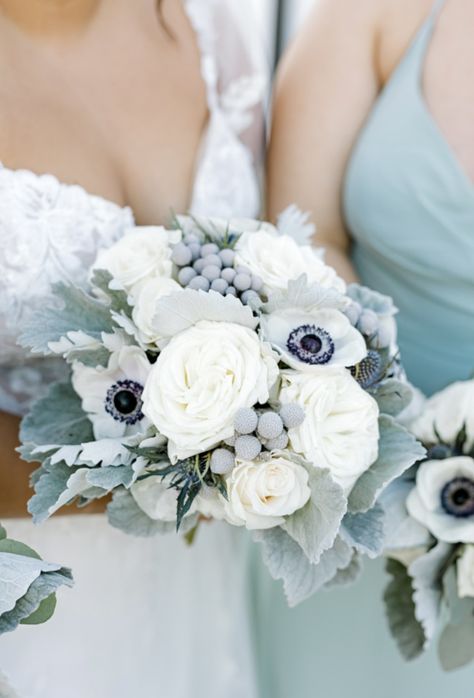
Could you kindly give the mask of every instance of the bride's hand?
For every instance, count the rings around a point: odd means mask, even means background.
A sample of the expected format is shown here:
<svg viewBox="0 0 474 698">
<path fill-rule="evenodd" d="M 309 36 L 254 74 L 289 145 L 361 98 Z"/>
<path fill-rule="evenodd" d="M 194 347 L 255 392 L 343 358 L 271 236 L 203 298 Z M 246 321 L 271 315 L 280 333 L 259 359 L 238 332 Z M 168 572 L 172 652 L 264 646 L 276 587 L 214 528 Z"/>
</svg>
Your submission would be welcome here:
<svg viewBox="0 0 474 698">
<path fill-rule="evenodd" d="M 20 419 L 9 414 L 0 412 L 0 519 L 24 517 L 29 516 L 27 509 L 27 501 L 32 496 L 33 492 L 29 485 L 29 477 L 38 465 L 23 462 L 15 450 L 18 445 L 18 435 Z M 106 499 L 93 501 L 88 507 L 79 508 L 74 505 L 62 509 L 58 514 L 81 514 L 100 513 L 105 510 Z"/>
</svg>

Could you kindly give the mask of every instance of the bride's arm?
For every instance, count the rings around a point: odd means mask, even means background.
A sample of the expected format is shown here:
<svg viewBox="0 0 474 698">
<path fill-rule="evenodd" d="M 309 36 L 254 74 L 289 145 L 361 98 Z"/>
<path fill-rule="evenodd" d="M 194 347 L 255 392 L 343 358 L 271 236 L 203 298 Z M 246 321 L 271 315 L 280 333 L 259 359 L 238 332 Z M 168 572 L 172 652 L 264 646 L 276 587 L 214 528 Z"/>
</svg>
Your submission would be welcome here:
<svg viewBox="0 0 474 698">
<path fill-rule="evenodd" d="M 341 212 L 341 198 L 343 178 L 352 146 L 379 90 L 379 81 L 375 64 L 378 17 L 380 13 L 380 0 L 319 0 L 303 29 L 284 57 L 280 66 L 275 90 L 273 124 L 268 160 L 268 213 L 273 220 L 288 204 L 295 203 L 304 210 L 309 211 L 317 227 L 317 243 L 327 248 L 326 258 L 348 282 L 355 279 L 355 273 L 348 257 L 350 243 Z"/>
<path fill-rule="evenodd" d="M 0 411 L 0 521 L 9 518 L 30 516 L 27 512 L 27 502 L 33 493 L 29 486 L 29 478 L 31 473 L 37 466 L 33 464 L 29 464 L 21 460 L 15 449 L 18 445 L 19 418 Z M 102 512 L 106 506 L 104 500 L 98 500 L 84 508 L 78 509 L 75 505 L 62 509 L 59 513 L 65 514 L 88 513 L 95 513 Z"/>
</svg>

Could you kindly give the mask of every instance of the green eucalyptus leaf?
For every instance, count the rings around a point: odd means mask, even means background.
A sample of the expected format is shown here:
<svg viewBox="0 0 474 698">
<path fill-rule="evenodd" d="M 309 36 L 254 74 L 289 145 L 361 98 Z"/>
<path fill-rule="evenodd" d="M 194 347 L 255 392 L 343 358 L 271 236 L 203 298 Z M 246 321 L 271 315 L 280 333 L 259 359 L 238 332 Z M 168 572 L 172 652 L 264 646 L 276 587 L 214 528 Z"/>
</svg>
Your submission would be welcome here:
<svg viewBox="0 0 474 698">
<path fill-rule="evenodd" d="M 385 609 L 391 633 L 395 640 L 403 657 L 407 660 L 411 660 L 421 655 L 425 646 L 426 640 L 422 626 L 416 618 L 415 613 L 415 605 L 413 601 L 413 589 L 411 579 L 405 566 L 393 559 L 388 559 L 386 566 L 386 571 L 392 578 L 387 587 L 384 594 Z"/>
<path fill-rule="evenodd" d="M 451 624 L 458 625 L 467 622 L 474 622 L 474 597 L 459 597 L 457 575 L 457 571 L 454 562 L 455 553 L 453 555 L 453 564 L 450 564 L 443 578 L 444 597 L 446 599 L 449 611 L 449 619 Z"/>
<path fill-rule="evenodd" d="M 53 593 L 41 601 L 37 609 L 29 616 L 20 621 L 21 624 L 30 625 L 38 625 L 47 622 L 52 616 L 56 608 L 57 602 L 56 594 Z"/>
<path fill-rule="evenodd" d="M 32 582 L 23 596 L 18 599 L 14 607 L 10 610 L 3 613 L 0 617 L 0 634 L 14 630 L 18 625 L 33 616 L 33 621 L 35 618 L 34 614 L 38 611 L 37 622 L 41 622 L 41 615 L 39 611 L 41 605 L 44 600 L 49 598 L 62 585 L 71 586 L 73 582 L 71 572 L 66 568 L 59 568 L 55 571 L 49 571 L 41 572 Z M 51 608 L 51 601 L 43 609 L 44 618 L 47 619 L 47 613 Z"/>
<path fill-rule="evenodd" d="M 66 336 L 68 332 L 80 330 L 96 339 L 100 339 L 103 332 L 112 332 L 114 327 L 109 308 L 102 302 L 90 296 L 79 287 L 60 282 L 54 285 L 53 290 L 55 297 L 62 300 L 62 307 L 57 307 L 44 305 L 36 311 L 29 325 L 20 335 L 19 342 L 22 346 L 30 348 L 34 353 L 50 354 L 49 343 L 57 341 Z"/>
<path fill-rule="evenodd" d="M 311 497 L 305 506 L 287 518 L 282 528 L 295 540 L 305 553 L 310 563 L 317 564 L 324 552 L 332 546 L 337 535 L 343 518 L 347 508 L 347 501 L 340 485 L 334 482 L 328 470 L 309 466 L 309 479 L 308 484 L 311 491 Z"/>
<path fill-rule="evenodd" d="M 426 455 L 426 451 L 411 433 L 403 426 L 397 423 L 394 418 L 386 415 L 381 415 L 379 419 L 380 437 L 378 459 L 362 475 L 357 481 L 349 497 L 349 510 L 354 513 L 368 511 L 375 503 L 379 495 L 389 483 L 404 473 L 407 469 Z"/>
<path fill-rule="evenodd" d="M 5 538 L 0 540 L 0 553 L 8 553 L 32 558 L 37 559 L 41 559 L 37 552 L 25 544 L 21 542 L 11 539 Z"/>
<path fill-rule="evenodd" d="M 7 535 L 6 529 L 0 524 L 0 541 L 4 539 Z"/>
<path fill-rule="evenodd" d="M 444 628 L 439 639 L 438 650 L 438 654 L 442 667 L 446 671 L 452 671 L 462 667 L 474 660 L 474 620 L 471 618 L 469 623 L 464 623 L 459 625 L 449 624 Z"/>
</svg>

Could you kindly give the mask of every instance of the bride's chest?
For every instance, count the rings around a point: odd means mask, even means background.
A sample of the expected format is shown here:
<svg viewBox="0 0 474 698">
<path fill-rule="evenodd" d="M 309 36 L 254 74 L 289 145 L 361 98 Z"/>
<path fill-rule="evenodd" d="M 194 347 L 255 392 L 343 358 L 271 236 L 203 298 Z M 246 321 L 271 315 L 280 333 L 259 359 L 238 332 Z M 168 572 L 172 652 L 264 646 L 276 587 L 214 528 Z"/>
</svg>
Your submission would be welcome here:
<svg viewBox="0 0 474 698">
<path fill-rule="evenodd" d="M 190 204 L 195 167 L 208 113 L 205 87 L 201 79 L 199 57 L 183 56 L 167 62 L 145 52 L 125 59 L 115 56 L 112 62 L 105 57 L 102 63 L 66 69 L 54 64 L 19 70 L 14 79 L 7 74 L 0 87 L 0 160 L 11 169 L 27 169 L 37 173 L 52 173 L 62 182 L 81 185 L 86 191 L 122 206 L 131 206 L 139 223 L 147 224 L 167 221 L 171 210 L 186 210 Z M 47 76 L 48 67 L 53 72 Z"/>
</svg>

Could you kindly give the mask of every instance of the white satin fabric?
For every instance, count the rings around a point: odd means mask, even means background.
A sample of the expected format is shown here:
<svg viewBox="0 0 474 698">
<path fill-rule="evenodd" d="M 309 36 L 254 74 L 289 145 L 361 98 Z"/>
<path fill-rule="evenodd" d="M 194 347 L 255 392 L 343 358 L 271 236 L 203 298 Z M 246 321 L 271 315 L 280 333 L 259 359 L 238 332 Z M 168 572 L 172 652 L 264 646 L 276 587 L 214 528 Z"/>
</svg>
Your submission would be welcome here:
<svg viewBox="0 0 474 698">
<path fill-rule="evenodd" d="M 246 592 L 246 538 L 242 531 L 220 524 L 203 524 L 191 549 L 176 536 L 148 539 L 131 538 L 109 527 L 104 516 L 56 517 L 37 528 L 27 519 L 6 522 L 9 535 L 37 549 L 44 558 L 72 567 L 76 582 L 75 589 L 60 591 L 55 617 L 44 626 L 25 627 L 0 638 L 0 666 L 22 698 L 235 698 L 257 697 L 251 651 Z M 15 343 L 21 329 L 38 307 L 51 301 L 51 284 L 59 279 L 81 283 L 98 250 L 115 242 L 133 222 L 132 212 L 47 174 L 42 175 L 0 167 L 0 409 L 21 415 L 29 404 L 60 371 L 57 362 L 31 357 Z M 197 214 L 224 216 L 256 216 L 260 206 L 258 167 L 262 143 L 265 70 L 259 58 L 259 42 L 239 28 L 238 8 L 233 0 L 187 0 L 186 7 L 201 49 L 203 79 L 206 83 L 210 116 L 197 165 L 191 211 Z"/>
</svg>

